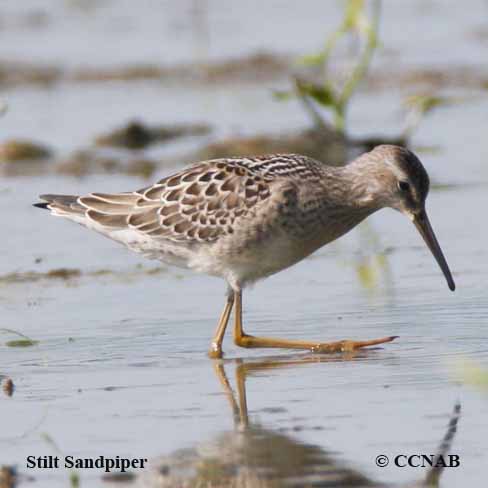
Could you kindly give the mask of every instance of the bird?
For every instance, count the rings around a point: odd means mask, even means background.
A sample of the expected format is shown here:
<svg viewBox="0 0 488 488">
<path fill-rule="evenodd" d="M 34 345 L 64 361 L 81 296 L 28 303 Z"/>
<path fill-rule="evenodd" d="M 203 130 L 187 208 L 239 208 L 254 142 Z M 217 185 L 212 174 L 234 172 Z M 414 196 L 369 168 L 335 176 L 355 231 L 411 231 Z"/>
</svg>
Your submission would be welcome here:
<svg viewBox="0 0 488 488">
<path fill-rule="evenodd" d="M 409 218 L 417 228 L 441 269 L 451 290 L 456 290 L 453 277 L 427 216 L 425 205 L 430 183 L 428 174 L 418 157 L 407 148 L 387 144 L 378 146 L 342 166 L 331 166 L 304 155 L 292 154 L 276 154 L 251 157 L 231 157 L 198 162 L 137 191 L 117 193 L 92 193 L 82 196 L 46 194 L 34 206 L 50 210 L 52 215 L 68 219 L 100 233 L 149 258 L 222 278 L 228 283 L 225 304 L 212 339 L 208 355 L 212 358 L 223 358 L 222 341 L 234 307 L 234 343 L 246 348 L 277 348 L 309 350 L 318 353 L 333 353 L 348 352 L 393 341 L 397 336 L 368 340 L 345 340 L 326 342 L 259 337 L 244 332 L 242 320 L 242 294 L 246 286 L 292 266 L 322 247 L 344 235 L 376 211 L 388 207 L 397 210 Z"/>
</svg>

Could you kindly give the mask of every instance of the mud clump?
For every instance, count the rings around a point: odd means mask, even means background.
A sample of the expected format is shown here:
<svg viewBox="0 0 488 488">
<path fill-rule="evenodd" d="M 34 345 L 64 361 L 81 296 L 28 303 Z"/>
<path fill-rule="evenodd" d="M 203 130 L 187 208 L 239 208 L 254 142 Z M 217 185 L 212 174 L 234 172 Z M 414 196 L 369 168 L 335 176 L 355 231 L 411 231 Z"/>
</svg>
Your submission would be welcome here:
<svg viewBox="0 0 488 488">
<path fill-rule="evenodd" d="M 59 68 L 52 66 L 47 66 L 16 62 L 2 61 L 0 64 L 0 86 L 16 86 L 28 84 L 43 85 L 49 86 L 61 78 L 63 71 Z"/>
<path fill-rule="evenodd" d="M 157 167 L 157 163 L 151 160 L 141 158 L 143 159 L 137 159 L 131 160 L 128 164 L 126 168 L 126 174 L 136 176 L 141 176 L 145 178 L 150 178 L 155 171 Z"/>
<path fill-rule="evenodd" d="M 59 268 L 60 269 L 55 269 L 48 272 L 46 276 L 50 279 L 61 279 L 65 280 L 75 278 L 77 278 L 81 276 L 81 272 L 79 269 Z"/>
<path fill-rule="evenodd" d="M 79 176 L 84 176 L 88 174 L 99 173 L 113 173 L 120 170 L 120 163 L 119 159 L 114 157 L 101 155 L 91 150 L 85 149 L 76 151 L 66 159 L 61 161 L 56 164 L 55 169 L 56 172 L 64 175 Z"/>
<path fill-rule="evenodd" d="M 68 268 L 56 268 L 45 273 L 32 271 L 23 273 L 17 272 L 7 274 L 0 277 L 0 283 L 19 283 L 36 282 L 44 279 L 57 280 L 68 280 L 81 277 L 81 270 Z"/>
<path fill-rule="evenodd" d="M 99 146 L 103 146 L 122 147 L 130 149 L 141 149 L 151 144 L 154 140 L 153 131 L 138 121 L 133 121 L 124 127 L 116 130 L 108 134 L 99 136 L 95 140 L 95 144 Z"/>
<path fill-rule="evenodd" d="M 16 484 L 17 476 L 17 471 L 15 467 L 11 466 L 0 466 L 0 488 L 14 488 Z"/>
<path fill-rule="evenodd" d="M 434 67 L 424 68 L 411 68 L 407 70 L 391 71 L 381 70 L 367 75 L 367 86 L 369 91 L 375 91 L 389 89 L 412 89 L 412 87 L 421 87 L 424 89 L 432 91 L 438 91 L 445 88 L 482 89 L 488 84 L 488 73 L 484 68 L 459 65 L 446 68 L 438 68 Z"/>
<path fill-rule="evenodd" d="M 128 472 L 123 473 L 121 472 L 115 472 L 113 473 L 107 473 L 103 475 L 102 476 L 102 480 L 103 482 L 114 483 L 128 483 L 133 481 L 136 479 L 136 475 L 134 473 Z"/>
<path fill-rule="evenodd" d="M 57 268 L 44 272 L 30 271 L 9 273 L 4 275 L 0 275 L 0 285 L 3 284 L 7 285 L 14 284 L 35 283 L 41 281 L 64 281 L 73 284 L 79 283 L 82 278 L 102 278 L 107 277 L 125 282 L 130 279 L 136 279 L 141 277 L 157 275 L 166 272 L 166 268 L 160 266 L 153 268 L 146 268 L 136 265 L 135 269 L 125 270 L 95 269 L 95 270 L 84 271 L 74 268 Z"/>
<path fill-rule="evenodd" d="M 132 150 L 141 149 L 155 143 L 163 143 L 175 139 L 188 136 L 205 135 L 211 132 L 211 127 L 206 124 L 189 124 L 169 126 L 164 125 L 151 127 L 146 125 L 139 121 L 135 120 L 130 122 L 124 127 L 117 129 L 110 133 L 97 137 L 94 143 L 98 146 L 106 146 L 127 148 Z"/>
<path fill-rule="evenodd" d="M 210 159 L 235 156 L 253 156 L 277 153 L 292 153 L 303 154 L 324 161 L 331 165 L 341 165 L 347 160 L 347 141 L 343 136 L 333 131 L 311 129 L 302 131 L 272 135 L 261 135 L 245 138 L 231 138 L 205 146 L 196 155 L 198 159 Z"/>
<path fill-rule="evenodd" d="M 6 396 L 11 397 L 13 394 L 15 387 L 13 382 L 11 378 L 6 378 L 8 379 L 5 379 L 2 385 L 2 389 Z"/>
<path fill-rule="evenodd" d="M 229 81 L 233 80 L 262 82 L 289 75 L 291 70 L 291 60 L 285 57 L 266 52 L 259 52 L 247 57 L 231 59 L 220 63 L 210 64 L 202 67 L 203 76 L 207 82 L 216 82 Z"/>
<path fill-rule="evenodd" d="M 71 75 L 70 79 L 79 82 L 100 82 L 121 81 L 126 82 L 135 81 L 160 79 L 164 77 L 165 69 L 154 65 L 149 65 L 140 64 L 136 65 L 132 65 L 105 69 L 95 68 L 79 68 Z"/>
<path fill-rule="evenodd" d="M 11 139 L 0 144 L 0 161 L 3 161 L 11 163 L 21 161 L 45 160 L 52 157 L 53 153 L 48 147 L 42 144 L 31 141 L 19 139 Z"/>
<path fill-rule="evenodd" d="M 77 151 L 66 159 L 57 163 L 54 168 L 55 172 L 60 174 L 80 177 L 90 174 L 106 173 L 111 174 L 116 173 L 137 176 L 141 176 L 147 178 L 152 175 L 159 165 L 155 160 L 141 157 L 134 158 L 126 155 L 110 155 L 102 154 L 95 150 L 86 149 Z"/>
<path fill-rule="evenodd" d="M 288 76 L 291 70 L 292 61 L 290 57 L 264 51 L 260 51 L 247 56 L 226 59 L 209 63 L 193 63 L 170 66 L 144 65 L 135 65 L 100 69 L 82 68 L 75 71 L 68 79 L 76 81 L 88 82 L 117 81 L 158 80 L 166 82 L 182 82 L 191 84 L 208 83 L 243 82 L 247 81 L 256 82 L 269 81 Z"/>
</svg>

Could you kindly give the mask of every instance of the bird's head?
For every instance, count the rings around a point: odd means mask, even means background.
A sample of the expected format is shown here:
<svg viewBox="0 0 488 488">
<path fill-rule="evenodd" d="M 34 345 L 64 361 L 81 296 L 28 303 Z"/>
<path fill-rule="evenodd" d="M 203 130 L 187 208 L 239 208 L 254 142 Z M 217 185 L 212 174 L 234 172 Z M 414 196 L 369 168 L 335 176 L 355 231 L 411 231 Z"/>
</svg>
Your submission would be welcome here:
<svg viewBox="0 0 488 488">
<path fill-rule="evenodd" d="M 380 201 L 381 206 L 394 208 L 404 214 L 413 222 L 437 261 L 447 281 L 449 288 L 454 292 L 455 286 L 451 273 L 427 216 L 425 205 L 430 183 L 428 174 L 420 161 L 414 153 L 403 147 L 390 145 L 379 145 L 366 155 L 375 166 L 370 168 L 375 174 L 376 188 L 373 190 Z"/>
</svg>

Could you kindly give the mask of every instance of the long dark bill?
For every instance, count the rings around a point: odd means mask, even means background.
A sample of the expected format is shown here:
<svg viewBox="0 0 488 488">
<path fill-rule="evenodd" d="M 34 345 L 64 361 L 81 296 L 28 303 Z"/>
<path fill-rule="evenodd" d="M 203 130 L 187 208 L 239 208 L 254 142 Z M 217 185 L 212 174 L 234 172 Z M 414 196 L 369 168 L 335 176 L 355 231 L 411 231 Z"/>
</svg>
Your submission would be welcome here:
<svg viewBox="0 0 488 488">
<path fill-rule="evenodd" d="M 451 291 L 455 291 L 455 284 L 451 273 L 445 258 L 435 235 L 425 211 L 423 211 L 414 217 L 413 222 L 439 265 L 447 281 L 449 287 Z"/>
</svg>

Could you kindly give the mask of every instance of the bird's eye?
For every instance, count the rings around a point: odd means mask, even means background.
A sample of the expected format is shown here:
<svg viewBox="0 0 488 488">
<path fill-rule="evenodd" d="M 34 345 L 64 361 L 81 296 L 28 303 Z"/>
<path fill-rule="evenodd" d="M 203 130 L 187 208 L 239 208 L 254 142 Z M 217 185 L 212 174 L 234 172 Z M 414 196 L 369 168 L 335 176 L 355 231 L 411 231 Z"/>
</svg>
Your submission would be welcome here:
<svg viewBox="0 0 488 488">
<path fill-rule="evenodd" d="M 410 184 L 406 181 L 399 181 L 398 184 L 398 188 L 403 192 L 408 192 L 410 189 Z"/>
</svg>

